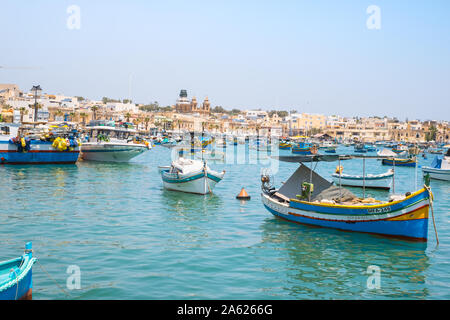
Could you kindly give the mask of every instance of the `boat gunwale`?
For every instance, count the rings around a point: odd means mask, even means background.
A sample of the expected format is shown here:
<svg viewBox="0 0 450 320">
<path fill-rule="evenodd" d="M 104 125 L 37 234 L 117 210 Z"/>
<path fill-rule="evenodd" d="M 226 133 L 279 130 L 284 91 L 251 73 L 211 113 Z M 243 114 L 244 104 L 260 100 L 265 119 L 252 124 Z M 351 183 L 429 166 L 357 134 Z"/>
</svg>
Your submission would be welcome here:
<svg viewBox="0 0 450 320">
<path fill-rule="evenodd" d="M 353 205 L 330 204 L 326 203 L 317 203 L 300 200 L 292 198 L 291 197 L 290 202 L 300 203 L 302 204 L 321 207 L 337 208 L 344 209 L 368 209 L 381 208 L 398 204 L 400 204 L 414 197 L 426 192 L 428 193 L 428 198 L 430 195 L 430 193 L 425 187 L 413 193 L 403 199 L 385 203 L 381 204 Z"/>
</svg>

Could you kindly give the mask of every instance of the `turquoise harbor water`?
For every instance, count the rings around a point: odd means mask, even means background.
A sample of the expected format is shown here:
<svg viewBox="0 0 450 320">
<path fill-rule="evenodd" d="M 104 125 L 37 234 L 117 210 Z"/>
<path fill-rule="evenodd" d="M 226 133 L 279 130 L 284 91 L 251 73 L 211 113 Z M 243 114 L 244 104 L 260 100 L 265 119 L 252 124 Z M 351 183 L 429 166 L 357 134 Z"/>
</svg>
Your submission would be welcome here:
<svg viewBox="0 0 450 320">
<path fill-rule="evenodd" d="M 163 190 L 157 166 L 170 164 L 170 150 L 158 146 L 127 164 L 81 162 L 75 165 L 49 166 L 0 166 L 0 260 L 6 260 L 22 253 L 26 241 L 33 241 L 34 253 L 51 278 L 36 263 L 33 269 L 33 299 L 450 299 L 450 182 L 432 181 L 431 186 L 435 196 L 434 211 L 440 243 L 437 247 L 431 218 L 429 222 L 429 240 L 426 244 L 294 224 L 275 218 L 262 205 L 260 199 L 260 164 L 209 164 L 214 169 L 227 171 L 224 180 L 217 185 L 212 195 L 201 196 Z M 396 168 L 396 192 L 403 192 L 415 190 L 415 168 Z M 81 272 L 81 290 L 70 290 L 66 287 L 67 267 L 77 265 Z M 381 269 L 381 289 L 368 289 L 367 284 L 367 268 L 374 265 Z M 281 163 L 278 172 L 273 176 L 278 187 L 298 165 Z M 342 162 L 345 173 L 362 173 L 362 159 Z M 367 173 L 381 173 L 389 169 L 376 160 L 366 160 Z M 320 163 L 315 170 L 328 179 L 338 163 Z M 244 186 L 253 199 L 247 202 L 240 202 L 234 198 Z M 367 190 L 368 195 L 387 199 L 388 192 Z M 417 189 L 422 185 L 421 171 L 417 170 Z M 420 159 L 420 165 L 430 164 L 433 156 L 429 155 L 427 160 Z M 353 192 L 361 195 L 363 190 L 351 188 Z M 338 152 L 343 153 L 351 149 L 340 148 Z"/>
</svg>

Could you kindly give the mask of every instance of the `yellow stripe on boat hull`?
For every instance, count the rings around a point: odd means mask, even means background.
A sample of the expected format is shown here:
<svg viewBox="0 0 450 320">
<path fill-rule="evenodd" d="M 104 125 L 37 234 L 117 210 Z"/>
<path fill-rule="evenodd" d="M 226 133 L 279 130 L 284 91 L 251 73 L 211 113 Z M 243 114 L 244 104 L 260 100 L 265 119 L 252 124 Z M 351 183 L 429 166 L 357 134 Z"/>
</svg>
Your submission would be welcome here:
<svg viewBox="0 0 450 320">
<path fill-rule="evenodd" d="M 412 220 L 423 219 L 427 219 L 429 215 L 429 205 L 425 205 L 424 207 L 420 208 L 413 212 L 410 212 L 393 218 L 385 219 L 388 221 L 401 221 Z"/>
<path fill-rule="evenodd" d="M 425 190 L 427 189 L 423 188 L 411 194 L 403 199 L 386 203 L 371 205 L 343 205 L 337 204 L 319 203 L 309 202 L 291 198 L 290 201 L 292 202 L 296 202 L 309 205 L 324 207 L 346 208 L 351 209 L 365 209 L 380 208 L 394 205 L 405 201 L 421 193 L 427 191 Z"/>
</svg>

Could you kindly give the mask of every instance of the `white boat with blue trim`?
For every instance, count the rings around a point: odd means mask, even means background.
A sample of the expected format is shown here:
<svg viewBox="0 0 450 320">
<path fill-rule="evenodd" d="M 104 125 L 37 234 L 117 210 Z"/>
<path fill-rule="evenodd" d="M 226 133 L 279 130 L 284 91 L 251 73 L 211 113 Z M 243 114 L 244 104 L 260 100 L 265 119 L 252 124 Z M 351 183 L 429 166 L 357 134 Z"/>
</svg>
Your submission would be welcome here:
<svg viewBox="0 0 450 320">
<path fill-rule="evenodd" d="M 439 180 L 450 181 L 450 149 L 448 149 L 444 157 L 440 155 L 436 156 L 431 165 L 431 167 L 422 167 L 422 171 L 424 175 L 425 175 L 429 174 L 430 178 Z"/>
<path fill-rule="evenodd" d="M 216 184 L 222 180 L 225 174 L 225 171 L 217 172 L 210 169 L 206 163 L 206 161 L 187 159 L 181 157 L 172 162 L 171 166 L 160 166 L 159 169 L 163 182 L 164 186 L 167 190 L 171 190 L 204 195 L 212 192 Z"/>
<path fill-rule="evenodd" d="M 136 141 L 137 131 L 128 128 L 107 126 L 93 126 L 88 128 L 89 133 L 81 147 L 82 157 L 83 160 L 94 161 L 117 162 L 127 162 L 139 155 L 149 150 L 152 146 L 146 141 Z"/>
<path fill-rule="evenodd" d="M 337 185 L 359 187 L 372 188 L 389 190 L 392 184 L 394 172 L 391 168 L 387 172 L 380 174 L 368 174 L 364 176 L 360 175 L 352 175 L 340 173 L 333 173 L 332 178 L 333 182 Z"/>
</svg>

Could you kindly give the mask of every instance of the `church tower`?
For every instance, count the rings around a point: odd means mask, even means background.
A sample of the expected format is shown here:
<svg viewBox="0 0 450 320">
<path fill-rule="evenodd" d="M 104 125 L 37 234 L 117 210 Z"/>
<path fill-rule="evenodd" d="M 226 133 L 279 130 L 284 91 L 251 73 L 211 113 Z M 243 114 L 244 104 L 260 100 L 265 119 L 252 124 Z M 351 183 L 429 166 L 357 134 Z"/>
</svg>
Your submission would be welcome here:
<svg viewBox="0 0 450 320">
<path fill-rule="evenodd" d="M 208 97 L 206 97 L 203 103 L 203 113 L 208 114 L 210 113 L 210 103 Z"/>
</svg>

